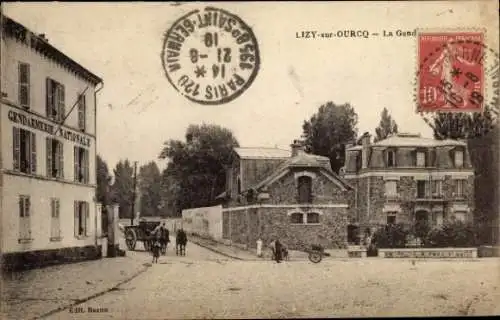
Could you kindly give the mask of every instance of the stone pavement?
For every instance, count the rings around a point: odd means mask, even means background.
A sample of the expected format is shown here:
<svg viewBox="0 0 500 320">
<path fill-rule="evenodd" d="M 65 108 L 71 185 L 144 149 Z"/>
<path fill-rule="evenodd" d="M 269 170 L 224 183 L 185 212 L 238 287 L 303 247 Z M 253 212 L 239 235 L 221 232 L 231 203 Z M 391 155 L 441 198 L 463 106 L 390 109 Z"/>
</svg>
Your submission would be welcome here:
<svg viewBox="0 0 500 320">
<path fill-rule="evenodd" d="M 150 265 L 150 256 L 138 253 L 127 251 L 127 256 L 114 258 L 104 258 L 97 260 L 48 267 L 3 275 L 1 290 L 1 308 L 0 318 L 7 319 L 35 319 L 64 309 L 113 290 L 118 286 L 130 280 L 145 271 Z"/>
</svg>

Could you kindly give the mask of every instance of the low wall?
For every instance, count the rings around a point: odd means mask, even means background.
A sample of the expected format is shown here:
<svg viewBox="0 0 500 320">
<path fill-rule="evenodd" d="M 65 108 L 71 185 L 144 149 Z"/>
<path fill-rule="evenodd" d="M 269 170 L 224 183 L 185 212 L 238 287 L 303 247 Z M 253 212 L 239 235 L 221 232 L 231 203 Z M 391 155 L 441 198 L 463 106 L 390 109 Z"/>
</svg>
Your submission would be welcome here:
<svg viewBox="0 0 500 320">
<path fill-rule="evenodd" d="M 39 268 L 51 265 L 55 265 L 82 261 L 89 260 L 93 260 L 102 258 L 102 246 L 85 246 L 83 247 L 75 247 L 47 250 L 31 251 L 25 252 L 7 253 L 2 255 L 2 269 L 5 271 L 16 271 Z"/>
<path fill-rule="evenodd" d="M 378 256 L 384 258 L 477 258 L 477 248 L 400 248 L 396 249 L 378 249 Z"/>
<path fill-rule="evenodd" d="M 219 240 L 223 238 L 222 231 L 223 218 L 222 215 L 222 206 L 219 206 L 195 208 L 182 210 L 182 227 L 188 234 L 193 233 L 207 238 L 211 238 Z"/>
</svg>

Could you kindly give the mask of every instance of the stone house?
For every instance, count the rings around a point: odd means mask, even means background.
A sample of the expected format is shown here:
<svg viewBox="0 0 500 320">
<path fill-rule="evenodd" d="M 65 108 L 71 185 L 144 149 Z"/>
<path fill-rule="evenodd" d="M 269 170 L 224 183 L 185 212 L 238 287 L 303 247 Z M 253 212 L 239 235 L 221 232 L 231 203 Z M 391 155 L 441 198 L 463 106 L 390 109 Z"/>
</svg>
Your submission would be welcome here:
<svg viewBox="0 0 500 320">
<path fill-rule="evenodd" d="M 217 197 L 223 206 L 223 238 L 232 242 L 255 247 L 259 237 L 266 244 L 277 238 L 291 249 L 303 248 L 315 244 L 320 244 L 326 248 L 345 248 L 347 244 L 348 198 L 353 191 L 350 186 L 331 170 L 329 158 L 305 153 L 301 141 L 295 140 L 292 146 L 292 151 L 268 148 L 234 148 L 231 165 L 227 169 L 226 191 Z"/>
<path fill-rule="evenodd" d="M 346 163 L 340 175 L 356 190 L 351 202 L 350 221 L 364 228 L 372 228 L 389 223 L 401 223 L 412 226 L 424 223 L 431 226 L 442 224 L 445 219 L 459 219 L 465 221 L 472 221 L 474 206 L 474 171 L 471 164 L 468 148 L 465 142 L 453 140 L 439 140 L 423 138 L 418 134 L 408 134 L 400 133 L 372 144 L 370 134 L 363 135 L 359 144 L 355 146 L 351 144 L 346 147 Z"/>
</svg>

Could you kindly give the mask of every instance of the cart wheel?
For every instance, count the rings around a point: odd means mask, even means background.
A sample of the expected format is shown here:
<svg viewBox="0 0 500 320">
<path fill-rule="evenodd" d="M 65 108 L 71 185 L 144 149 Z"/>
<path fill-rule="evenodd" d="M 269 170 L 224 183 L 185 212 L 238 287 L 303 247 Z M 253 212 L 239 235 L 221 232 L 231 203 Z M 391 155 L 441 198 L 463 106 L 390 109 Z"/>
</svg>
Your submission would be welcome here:
<svg viewBox="0 0 500 320">
<path fill-rule="evenodd" d="M 318 252 L 310 252 L 308 256 L 309 260 L 314 263 L 317 263 L 321 262 L 322 258 L 322 253 Z"/>
<path fill-rule="evenodd" d="M 136 231 L 133 229 L 127 229 L 125 232 L 125 237 L 127 248 L 131 251 L 135 250 L 137 239 Z"/>
</svg>

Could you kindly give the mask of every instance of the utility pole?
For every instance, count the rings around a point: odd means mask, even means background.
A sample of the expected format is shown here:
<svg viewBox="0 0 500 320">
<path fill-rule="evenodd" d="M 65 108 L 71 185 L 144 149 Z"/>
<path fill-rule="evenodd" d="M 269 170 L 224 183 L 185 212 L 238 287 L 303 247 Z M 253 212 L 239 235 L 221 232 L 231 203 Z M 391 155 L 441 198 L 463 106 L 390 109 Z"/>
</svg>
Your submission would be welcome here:
<svg viewBox="0 0 500 320">
<path fill-rule="evenodd" d="M 133 225 L 133 223 L 135 215 L 135 211 L 136 195 L 137 176 L 137 161 L 135 161 L 134 164 L 134 168 L 133 187 L 133 191 L 132 208 L 131 221 L 131 225 Z"/>
</svg>

